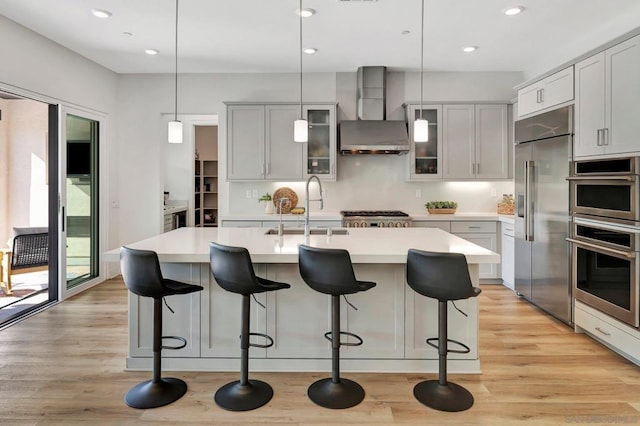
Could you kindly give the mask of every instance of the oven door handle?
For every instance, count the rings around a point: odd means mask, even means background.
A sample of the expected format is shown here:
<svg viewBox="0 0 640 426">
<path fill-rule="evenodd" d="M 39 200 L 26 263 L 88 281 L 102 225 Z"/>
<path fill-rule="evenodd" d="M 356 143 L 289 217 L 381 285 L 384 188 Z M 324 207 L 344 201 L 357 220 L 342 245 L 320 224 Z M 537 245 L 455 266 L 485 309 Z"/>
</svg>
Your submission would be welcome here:
<svg viewBox="0 0 640 426">
<path fill-rule="evenodd" d="M 585 180 L 586 181 L 591 180 L 595 181 L 600 180 L 614 180 L 629 181 L 633 181 L 637 178 L 634 176 L 623 175 L 625 176 L 572 176 L 566 177 L 566 180 L 573 181 L 581 181 Z"/>
<path fill-rule="evenodd" d="M 636 257 L 636 252 L 628 252 L 622 251 L 600 246 L 595 244 L 589 243 L 571 238 L 566 238 L 566 241 L 573 243 L 577 245 L 603 252 L 608 253 L 627 258 L 632 259 Z"/>
</svg>

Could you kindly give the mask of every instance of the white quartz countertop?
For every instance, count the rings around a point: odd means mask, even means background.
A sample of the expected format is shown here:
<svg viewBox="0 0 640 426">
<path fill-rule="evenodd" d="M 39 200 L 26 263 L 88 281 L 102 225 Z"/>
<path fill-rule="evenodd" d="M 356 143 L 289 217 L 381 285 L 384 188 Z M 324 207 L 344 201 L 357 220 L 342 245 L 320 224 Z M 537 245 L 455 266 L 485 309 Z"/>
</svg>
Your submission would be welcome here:
<svg viewBox="0 0 640 426">
<path fill-rule="evenodd" d="M 258 221 L 280 221 L 280 215 L 276 213 L 271 214 L 257 213 L 253 213 L 251 214 L 230 214 L 221 216 L 219 220 Z M 329 221 L 342 221 L 342 216 L 339 212 L 321 211 L 319 212 L 310 212 L 310 221 L 318 220 Z M 304 221 L 305 214 L 282 214 L 282 221 Z"/>
<path fill-rule="evenodd" d="M 165 215 L 185 211 L 188 209 L 188 205 L 187 201 L 175 200 L 170 200 L 164 205 L 163 209 Z"/>
<path fill-rule="evenodd" d="M 429 214 L 425 212 L 406 212 L 411 216 L 414 221 L 499 221 L 514 224 L 514 217 L 511 215 L 505 215 L 489 212 L 458 212 L 454 214 Z M 257 213 L 255 214 L 230 214 L 221 216 L 220 220 L 257 221 L 279 221 L 280 215 L 276 214 L 263 214 Z M 310 220 L 341 221 L 342 219 L 340 212 L 320 211 L 320 212 L 310 212 Z M 281 216 L 283 221 L 304 221 L 304 215 L 285 214 Z"/>
<path fill-rule="evenodd" d="M 303 235 L 287 235 L 280 237 L 276 235 L 265 235 L 267 228 L 198 228 L 189 227 L 178 229 L 152 237 L 148 239 L 126 245 L 132 248 L 151 250 L 157 252 L 161 262 L 191 263 L 209 263 L 209 242 L 213 241 L 226 245 L 247 247 L 254 263 L 298 263 L 298 244 L 306 244 L 316 247 L 345 249 L 349 251 L 353 263 L 405 263 L 408 249 L 413 248 L 429 251 L 464 253 L 469 264 L 500 263 L 499 255 L 475 244 L 436 228 L 348 228 L 349 235 L 312 235 L 307 242 Z M 119 248 L 105 253 L 104 260 L 109 261 L 119 261 Z"/>
</svg>

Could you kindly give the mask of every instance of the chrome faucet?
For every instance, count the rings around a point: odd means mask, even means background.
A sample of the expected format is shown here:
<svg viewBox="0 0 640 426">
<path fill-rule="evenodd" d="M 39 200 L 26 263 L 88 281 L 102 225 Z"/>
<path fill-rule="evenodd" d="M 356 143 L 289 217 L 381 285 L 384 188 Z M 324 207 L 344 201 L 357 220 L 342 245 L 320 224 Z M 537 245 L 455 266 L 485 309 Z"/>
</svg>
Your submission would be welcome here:
<svg viewBox="0 0 640 426">
<path fill-rule="evenodd" d="M 309 205 L 310 201 L 319 201 L 321 211 L 323 208 L 323 194 L 321 182 L 319 178 L 315 175 L 311 175 L 308 179 L 306 183 L 306 188 L 305 193 L 306 197 L 305 206 L 305 210 L 304 233 L 305 237 L 309 237 L 310 233 L 309 220 Z M 310 183 L 314 178 L 318 182 L 319 190 L 319 198 L 311 200 L 309 197 L 309 187 Z"/>
<path fill-rule="evenodd" d="M 284 232 L 284 229 L 282 221 L 283 205 L 286 204 L 290 203 L 290 199 L 284 197 L 278 199 L 279 207 L 279 215 L 280 213 L 279 219 L 278 236 L 282 236 Z"/>
</svg>

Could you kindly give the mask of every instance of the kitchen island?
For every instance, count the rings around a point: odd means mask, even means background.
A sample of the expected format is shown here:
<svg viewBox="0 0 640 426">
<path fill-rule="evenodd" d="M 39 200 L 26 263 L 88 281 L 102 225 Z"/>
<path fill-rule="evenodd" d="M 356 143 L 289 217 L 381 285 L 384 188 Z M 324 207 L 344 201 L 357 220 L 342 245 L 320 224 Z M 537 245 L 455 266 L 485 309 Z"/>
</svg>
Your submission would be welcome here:
<svg viewBox="0 0 640 426">
<path fill-rule="evenodd" d="M 342 303 L 342 330 L 357 334 L 365 340 L 362 346 L 341 348 L 341 366 L 344 371 L 415 372 L 438 372 L 437 351 L 425 343 L 426 338 L 437 336 L 437 301 L 416 294 L 406 285 L 405 268 L 407 249 L 412 248 L 432 251 L 464 253 L 467 260 L 472 282 L 478 286 L 478 264 L 499 263 L 499 255 L 437 228 L 348 229 L 346 235 L 315 234 L 306 239 L 303 235 L 267 235 L 265 228 L 182 228 L 126 246 L 157 251 L 164 277 L 204 286 L 203 292 L 168 297 L 167 301 L 176 314 L 171 314 L 165 306 L 163 334 L 183 336 L 189 343 L 184 349 L 163 352 L 163 369 L 170 370 L 210 371 L 237 371 L 239 367 L 240 296 L 221 290 L 209 272 L 209 242 L 246 247 L 250 252 L 257 275 L 291 284 L 291 289 L 255 295 L 264 308 L 252 301 L 251 332 L 270 334 L 276 343 L 268 349 L 253 347 L 250 354 L 251 371 L 330 371 L 330 343 L 322 337 L 330 327 L 330 297 L 311 290 L 299 276 L 297 248 L 299 244 L 349 250 L 357 279 L 377 282 L 377 286 L 369 291 L 349 296 L 349 301 L 357 307 L 357 311 Z M 449 354 L 450 372 L 479 373 L 481 368 L 478 353 L 478 298 L 473 298 L 455 303 L 468 317 L 453 309 L 449 309 L 449 338 L 462 341 L 472 349 L 468 354 Z M 126 365 L 130 370 L 151 369 L 151 348 L 152 300 L 129 293 L 129 352 Z M 118 248 L 104 254 L 107 261 L 119 261 L 119 252 Z"/>
</svg>

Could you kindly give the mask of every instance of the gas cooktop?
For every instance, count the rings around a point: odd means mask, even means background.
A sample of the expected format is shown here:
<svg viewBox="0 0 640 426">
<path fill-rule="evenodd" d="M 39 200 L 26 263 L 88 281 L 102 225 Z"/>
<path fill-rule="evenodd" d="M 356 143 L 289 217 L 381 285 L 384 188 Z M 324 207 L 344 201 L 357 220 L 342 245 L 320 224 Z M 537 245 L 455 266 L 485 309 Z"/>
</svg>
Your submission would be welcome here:
<svg viewBox="0 0 640 426">
<path fill-rule="evenodd" d="M 342 217 L 408 217 L 409 215 L 401 211 L 391 210 L 359 210 L 357 211 L 341 211 Z"/>
</svg>

